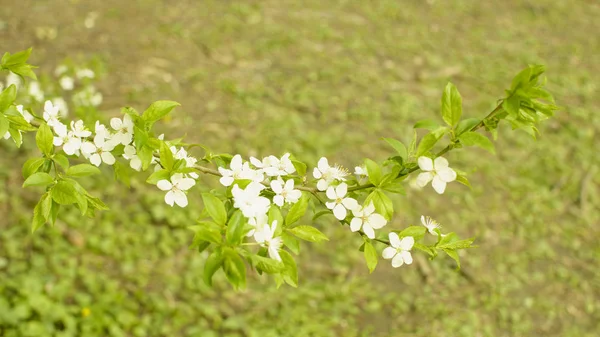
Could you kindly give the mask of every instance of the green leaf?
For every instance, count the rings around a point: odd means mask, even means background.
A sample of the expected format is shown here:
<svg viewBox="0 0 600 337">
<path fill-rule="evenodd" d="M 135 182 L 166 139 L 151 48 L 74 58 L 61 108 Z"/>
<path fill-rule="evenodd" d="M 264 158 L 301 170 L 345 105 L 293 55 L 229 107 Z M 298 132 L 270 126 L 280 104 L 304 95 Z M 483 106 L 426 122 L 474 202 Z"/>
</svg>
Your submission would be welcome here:
<svg viewBox="0 0 600 337">
<path fill-rule="evenodd" d="M 415 129 L 427 129 L 431 131 L 438 128 L 439 126 L 440 125 L 436 122 L 431 120 L 422 120 L 417 122 L 416 122 L 413 127 Z"/>
<path fill-rule="evenodd" d="M 300 244 L 299 240 L 292 236 L 287 233 L 283 232 L 282 235 L 283 242 L 286 247 L 291 250 L 294 254 L 298 255 L 300 252 Z"/>
<path fill-rule="evenodd" d="M 222 244 L 222 236 L 218 224 L 211 222 L 205 221 L 201 221 L 198 225 L 188 227 L 195 232 L 194 242 L 199 241 L 206 241 L 217 244 Z"/>
<path fill-rule="evenodd" d="M 4 136 L 7 133 L 10 126 L 10 122 L 8 118 L 2 114 L 0 114 L 0 136 Z"/>
<path fill-rule="evenodd" d="M 475 247 L 471 244 L 475 241 L 474 237 L 469 239 L 457 240 L 456 241 L 446 242 L 444 242 L 443 238 L 436 246 L 437 248 L 442 249 L 460 249 L 473 248 Z"/>
<path fill-rule="evenodd" d="M 167 115 L 171 110 L 180 105 L 179 103 L 173 101 L 161 100 L 162 101 L 157 101 L 151 104 L 147 110 L 142 114 L 143 119 L 151 124 L 159 120 Z"/>
<path fill-rule="evenodd" d="M 54 149 L 53 140 L 53 134 L 50 128 L 46 123 L 42 123 L 39 127 L 36 136 L 36 142 L 39 149 L 47 156 L 51 156 Z"/>
<path fill-rule="evenodd" d="M 365 159 L 365 163 L 368 174 L 369 181 L 374 185 L 377 186 L 381 183 L 382 177 L 382 173 L 381 169 L 378 164 L 374 161 L 370 159 Z"/>
<path fill-rule="evenodd" d="M 378 257 L 377 252 L 373 245 L 369 242 L 365 242 L 364 247 L 364 256 L 368 267 L 371 274 L 374 271 L 377 265 L 378 261 Z"/>
<path fill-rule="evenodd" d="M 395 149 L 398 154 L 403 160 L 403 162 L 407 161 L 408 155 L 407 149 L 405 145 L 401 142 L 395 139 L 391 138 L 383 138 L 387 143 Z"/>
<path fill-rule="evenodd" d="M 459 139 L 464 146 L 477 146 L 486 150 L 493 154 L 495 154 L 494 144 L 488 138 L 481 134 L 476 132 L 466 132 L 459 137 Z"/>
<path fill-rule="evenodd" d="M 427 228 L 423 226 L 409 226 L 403 230 L 398 233 L 399 237 L 404 237 L 411 236 L 417 238 L 423 237 L 426 234 Z"/>
<path fill-rule="evenodd" d="M 163 168 L 169 171 L 172 171 L 175 160 L 174 159 L 173 154 L 169 147 L 165 142 L 161 142 L 160 147 L 160 161 Z"/>
<path fill-rule="evenodd" d="M 284 220 L 281 212 L 278 207 L 270 207 L 269 211 L 268 212 L 268 223 L 271 224 L 275 221 L 277 221 L 277 227 L 275 233 L 276 235 L 280 233 L 284 225 Z"/>
<path fill-rule="evenodd" d="M 298 276 L 297 267 L 296 263 L 294 259 L 288 252 L 284 250 L 280 250 L 279 253 L 282 260 L 285 266 L 285 269 L 282 274 L 284 281 L 288 284 L 293 287 L 298 287 Z"/>
<path fill-rule="evenodd" d="M 32 174 L 24 181 L 23 186 L 23 187 L 36 186 L 45 186 L 49 185 L 54 182 L 54 178 L 49 174 L 44 172 L 39 172 Z"/>
<path fill-rule="evenodd" d="M 451 127 L 457 125 L 462 115 L 462 99 L 456 87 L 452 83 L 448 83 L 446 87 L 442 96 L 441 106 L 442 116 L 445 122 Z"/>
<path fill-rule="evenodd" d="M 456 250 L 447 249 L 443 249 L 444 252 L 450 257 L 457 262 L 457 270 L 460 270 L 460 259 L 458 254 Z"/>
<path fill-rule="evenodd" d="M 34 68 L 38 68 L 28 64 L 18 64 L 16 65 L 10 65 L 6 67 L 8 67 L 10 71 L 23 77 L 29 77 L 35 80 L 37 80 L 37 78 L 35 74 L 32 70 Z"/>
<path fill-rule="evenodd" d="M 258 255 L 250 255 L 250 259 L 251 259 L 254 266 L 261 271 L 270 274 L 274 274 L 282 272 L 285 268 L 285 265 L 280 261 Z"/>
<path fill-rule="evenodd" d="M 286 216 L 285 223 L 287 227 L 295 223 L 305 215 L 308 205 L 308 198 L 303 194 L 301 198 L 292 206 Z"/>
<path fill-rule="evenodd" d="M 32 223 L 32 233 L 34 232 L 46 223 L 47 218 L 43 215 L 42 205 L 45 203 L 46 199 L 50 199 L 49 198 L 47 193 L 42 196 L 40 200 L 37 204 L 34 209 Z"/>
<path fill-rule="evenodd" d="M 101 172 L 97 167 L 89 164 L 78 164 L 80 165 L 71 166 L 66 172 L 67 176 L 77 177 L 81 177 L 93 175 L 98 174 L 102 173 Z"/>
<path fill-rule="evenodd" d="M 477 118 L 468 118 L 470 119 L 465 119 L 459 122 L 457 126 L 456 125 L 455 134 L 457 136 L 459 136 L 464 133 L 472 130 L 472 128 L 479 124 L 481 120 Z"/>
<path fill-rule="evenodd" d="M 142 169 L 143 171 L 147 170 L 150 165 L 152 161 L 153 155 L 154 150 L 148 146 L 137 147 L 137 154 L 140 159 L 142 163 Z"/>
<path fill-rule="evenodd" d="M 223 263 L 223 257 L 220 250 L 215 250 L 209 256 L 206 261 L 204 266 L 203 277 L 204 282 L 208 285 L 212 287 L 212 278 L 215 273 L 220 269 Z"/>
<path fill-rule="evenodd" d="M 2 57 L 2 65 L 6 67 L 8 66 L 27 63 L 26 62 L 30 56 L 32 49 L 31 47 L 27 49 L 13 54 L 6 57 L 6 58 Z"/>
<path fill-rule="evenodd" d="M 246 284 L 246 268 L 243 259 L 235 251 L 230 248 L 226 248 L 223 253 L 224 257 L 223 265 L 223 269 L 228 280 L 236 290 L 244 288 Z"/>
<path fill-rule="evenodd" d="M 11 84 L 8 88 L 4 89 L 0 95 L 0 112 L 3 112 L 8 109 L 8 107 L 12 105 L 16 98 L 17 94 L 17 90 L 15 85 Z"/>
<path fill-rule="evenodd" d="M 45 158 L 31 158 L 24 163 L 22 170 L 22 174 L 24 179 L 26 179 L 34 173 L 43 165 L 46 160 Z"/>
<path fill-rule="evenodd" d="M 472 187 L 466 176 L 459 174 L 458 173 L 456 180 L 458 182 L 470 188 L 472 188 Z"/>
<path fill-rule="evenodd" d="M 314 227 L 310 226 L 302 225 L 303 226 L 298 226 L 287 230 L 297 237 L 304 240 L 312 242 L 316 242 L 327 241 L 329 240 L 324 234 Z"/>
<path fill-rule="evenodd" d="M 426 135 L 422 138 L 422 139 L 418 146 L 416 153 L 416 157 L 419 157 L 426 153 L 434 147 L 441 137 L 439 137 L 434 133 L 430 133 Z"/>
<path fill-rule="evenodd" d="M 227 224 L 226 237 L 228 243 L 235 245 L 239 244 L 242 240 L 245 233 L 246 220 L 243 216 L 239 210 L 232 215 Z"/>
<path fill-rule="evenodd" d="M 418 242 L 415 242 L 413 248 L 426 252 L 431 258 L 432 258 L 438 255 L 435 249 L 428 246 L 422 244 Z"/>
<path fill-rule="evenodd" d="M 307 165 L 304 163 L 297 160 L 293 160 L 293 158 L 291 161 L 296 170 L 298 174 L 298 175 L 302 176 L 306 175 Z"/>
<path fill-rule="evenodd" d="M 56 184 L 52 187 L 51 192 L 52 197 L 55 202 L 61 205 L 67 205 L 75 203 L 78 201 L 77 196 L 78 193 L 73 184 L 64 180 L 61 180 Z"/>
<path fill-rule="evenodd" d="M 52 159 L 52 160 L 63 168 L 63 170 L 68 170 L 70 165 L 68 158 L 62 154 L 55 154 Z"/>
<path fill-rule="evenodd" d="M 376 189 L 367 197 L 364 204 L 367 205 L 372 202 L 376 209 L 378 213 L 385 217 L 387 220 L 391 220 L 394 211 L 393 208 L 393 204 L 391 200 L 382 190 Z"/>
<path fill-rule="evenodd" d="M 163 180 L 168 180 L 170 179 L 170 175 L 168 171 L 163 169 L 154 172 L 148 177 L 146 181 L 147 183 L 152 185 L 156 185 L 158 181 Z"/>
<path fill-rule="evenodd" d="M 13 139 L 15 143 L 18 148 L 22 145 L 22 136 L 21 132 L 13 127 L 10 127 L 9 129 L 9 133 L 10 135 Z"/>
<path fill-rule="evenodd" d="M 131 179 L 130 174 L 131 170 L 129 166 L 122 163 L 118 161 L 116 161 L 114 165 L 114 170 L 115 178 L 117 181 L 121 181 L 123 184 L 129 188 L 130 186 Z"/>
<path fill-rule="evenodd" d="M 207 192 L 202 193 L 202 197 L 204 205 L 210 217 L 218 224 L 222 226 L 226 225 L 227 219 L 227 214 L 226 209 L 222 201 L 212 194 Z"/>
</svg>

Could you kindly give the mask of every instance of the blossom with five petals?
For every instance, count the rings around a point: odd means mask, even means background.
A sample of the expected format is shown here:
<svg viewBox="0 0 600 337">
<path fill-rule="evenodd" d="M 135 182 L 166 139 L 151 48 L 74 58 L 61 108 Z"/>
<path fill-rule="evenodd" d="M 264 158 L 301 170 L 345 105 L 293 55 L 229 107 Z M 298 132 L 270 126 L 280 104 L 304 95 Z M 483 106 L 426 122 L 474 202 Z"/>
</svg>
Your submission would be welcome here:
<svg viewBox="0 0 600 337">
<path fill-rule="evenodd" d="M 164 179 L 157 182 L 157 187 L 162 190 L 167 192 L 165 196 L 165 201 L 168 205 L 172 206 L 176 204 L 181 207 L 185 207 L 189 204 L 185 192 L 195 185 L 195 180 L 193 179 L 184 177 L 182 173 L 176 173 L 168 180 Z"/>
<path fill-rule="evenodd" d="M 335 181 L 346 181 L 345 177 L 349 173 L 344 169 L 337 165 L 333 166 L 329 166 L 327 158 L 323 157 L 318 161 L 317 167 L 313 169 L 313 174 L 314 178 L 319 179 L 317 183 L 317 189 L 320 191 L 324 191 Z"/>
<path fill-rule="evenodd" d="M 354 217 L 350 223 L 350 228 L 352 232 L 357 232 L 362 228 L 363 232 L 371 239 L 375 239 L 375 234 L 374 229 L 379 229 L 383 227 L 387 224 L 387 220 L 381 215 L 375 212 L 375 208 L 372 202 L 369 205 L 352 210 Z"/>
<path fill-rule="evenodd" d="M 405 237 L 400 240 L 399 236 L 395 232 L 389 233 L 390 247 L 385 248 L 382 253 L 383 259 L 392 259 L 392 267 L 397 268 L 405 264 L 412 264 L 413 260 L 410 251 L 414 244 L 414 238 L 410 236 Z"/>
<path fill-rule="evenodd" d="M 347 214 L 347 210 L 353 210 L 357 208 L 358 204 L 356 200 L 350 197 L 346 197 L 347 191 L 347 184 L 342 183 L 335 187 L 329 186 L 326 192 L 327 197 L 333 201 L 326 202 L 326 207 L 333 210 L 334 216 L 339 220 L 344 220 Z"/>
<path fill-rule="evenodd" d="M 434 189 L 438 194 L 442 194 L 445 190 L 447 183 L 454 181 L 457 177 L 456 172 L 448 166 L 448 161 L 442 157 L 438 157 L 434 160 L 428 157 L 422 156 L 418 158 L 418 164 L 420 169 L 425 171 L 417 176 L 416 184 L 421 187 L 426 186 L 431 181 Z"/>
<path fill-rule="evenodd" d="M 274 237 L 275 232 L 278 224 L 278 220 L 274 220 L 271 225 L 265 224 L 261 229 L 256 231 L 254 235 L 255 240 L 263 247 L 267 247 L 269 256 L 271 258 L 278 261 L 282 261 L 279 252 L 283 242 L 281 237 Z"/>
</svg>

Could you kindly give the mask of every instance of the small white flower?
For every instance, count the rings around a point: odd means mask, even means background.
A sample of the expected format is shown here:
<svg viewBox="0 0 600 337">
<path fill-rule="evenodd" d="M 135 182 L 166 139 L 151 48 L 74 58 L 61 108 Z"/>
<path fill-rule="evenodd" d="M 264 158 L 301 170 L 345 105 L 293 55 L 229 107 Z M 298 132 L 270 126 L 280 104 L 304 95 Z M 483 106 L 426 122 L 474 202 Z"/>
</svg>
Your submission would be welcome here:
<svg viewBox="0 0 600 337">
<path fill-rule="evenodd" d="M 191 168 L 193 168 L 197 162 L 197 159 L 189 155 L 188 155 L 187 151 L 182 147 L 178 151 L 175 146 L 171 146 L 170 148 L 176 159 L 181 159 L 185 160 L 186 164 L 186 167 Z M 192 173 L 187 173 L 186 176 L 188 176 L 194 179 L 198 179 L 199 175 L 194 172 L 190 172 Z"/>
<path fill-rule="evenodd" d="M 40 87 L 39 82 L 33 81 L 31 81 L 28 88 L 28 92 L 30 97 L 39 102 L 43 101 L 44 97 L 44 94 Z"/>
<path fill-rule="evenodd" d="M 70 125 L 74 135 L 77 137 L 82 138 L 86 138 L 91 136 L 92 132 L 87 129 L 84 124 L 82 120 L 79 120 L 75 122 L 71 121 Z"/>
<path fill-rule="evenodd" d="M 130 167 L 136 171 L 140 171 L 142 167 L 142 164 L 141 159 L 137 156 L 135 147 L 131 145 L 126 145 L 124 148 L 124 152 L 123 157 L 128 160 L 130 160 Z"/>
<path fill-rule="evenodd" d="M 93 79 L 95 76 L 95 72 L 88 68 L 83 68 L 85 69 L 81 69 L 77 70 L 76 75 L 77 78 L 80 79 L 88 78 Z"/>
<path fill-rule="evenodd" d="M 62 146 L 64 152 L 68 155 L 79 155 L 79 150 L 81 149 L 82 143 L 81 139 L 75 135 L 74 131 L 67 131 L 66 127 L 62 128 L 63 127 L 55 127 L 54 129 L 57 136 L 53 140 L 53 145 L 58 146 Z"/>
<path fill-rule="evenodd" d="M 244 163 L 243 164 L 241 156 L 237 153 L 232 159 L 230 163 L 230 169 L 227 169 L 220 167 L 218 169 L 222 176 L 220 179 L 220 183 L 225 186 L 231 186 L 235 180 L 240 179 L 246 179 L 251 180 L 254 182 L 260 182 L 264 180 L 264 176 L 261 171 L 251 169 L 248 162 Z"/>
<path fill-rule="evenodd" d="M 259 230 L 265 227 L 263 226 L 267 224 L 268 224 L 268 216 L 265 212 L 264 214 L 260 214 L 255 217 L 252 217 L 248 219 L 248 224 L 253 227 L 252 228 L 247 234 L 246 236 L 248 237 L 252 236 Z"/>
<path fill-rule="evenodd" d="M 294 179 L 289 179 L 284 183 L 279 180 L 273 180 L 270 184 L 271 188 L 276 194 L 273 199 L 273 201 L 277 206 L 282 207 L 286 203 L 290 203 L 292 204 L 298 202 L 298 201 L 302 195 L 301 191 L 294 189 Z"/>
<path fill-rule="evenodd" d="M 360 177 L 368 177 L 368 172 L 364 166 L 356 166 L 355 169 L 354 174 Z"/>
<path fill-rule="evenodd" d="M 428 216 L 421 216 L 421 223 L 426 227 L 428 232 L 433 235 L 438 236 L 438 232 L 436 232 L 436 229 L 440 230 L 441 226 L 437 221 Z M 443 233 L 442 236 L 446 236 Z"/>
<path fill-rule="evenodd" d="M 317 187 L 319 191 L 323 191 L 327 189 L 331 183 L 337 180 L 340 181 L 345 181 L 345 177 L 349 173 L 344 169 L 337 165 L 333 167 L 329 166 L 327 158 L 323 157 L 318 161 L 318 164 L 316 168 L 314 168 L 313 173 L 314 178 L 319 179 L 317 183 Z"/>
<path fill-rule="evenodd" d="M 392 259 L 392 267 L 397 268 L 405 264 L 412 264 L 413 260 L 410 251 L 414 244 L 414 238 L 410 236 L 400 239 L 396 233 L 392 232 L 388 234 L 391 246 L 392 247 L 388 247 L 383 250 L 382 255 L 384 259 Z"/>
<path fill-rule="evenodd" d="M 421 170 L 426 171 L 419 174 L 417 178 L 416 184 L 421 187 L 426 186 L 431 181 L 434 189 L 438 194 L 442 194 L 445 190 L 447 183 L 454 181 L 457 176 L 456 172 L 448 166 L 448 162 L 444 157 L 439 157 L 434 160 L 428 157 L 422 156 L 418 158 L 418 164 Z"/>
<path fill-rule="evenodd" d="M 111 139 L 112 135 L 106 127 L 106 126 L 102 124 L 98 121 L 96 121 L 95 126 L 95 131 L 94 142 L 103 142 L 107 140 L 107 139 Z"/>
<path fill-rule="evenodd" d="M 59 112 L 60 117 L 64 117 L 68 116 L 68 112 L 69 112 L 68 106 L 65 100 L 61 97 L 57 97 L 52 99 L 52 103 L 59 109 L 60 113 Z"/>
<path fill-rule="evenodd" d="M 111 127 L 116 131 L 111 138 L 116 144 L 128 145 L 132 142 L 133 136 L 133 132 L 134 124 L 130 116 L 126 114 L 122 120 L 118 118 L 111 118 L 110 123 Z"/>
<path fill-rule="evenodd" d="M 371 239 L 375 239 L 375 234 L 374 229 L 378 229 L 382 228 L 387 224 L 387 220 L 381 215 L 375 212 L 375 208 L 372 202 L 368 206 L 356 209 L 352 211 L 354 218 L 350 221 L 350 227 L 352 232 L 357 232 L 362 228 L 363 232 Z"/>
<path fill-rule="evenodd" d="M 62 124 L 59 120 L 60 115 L 59 112 L 59 107 L 54 105 L 52 101 L 47 100 L 44 105 L 44 108 L 43 117 L 47 124 L 52 127 L 57 124 Z"/>
<path fill-rule="evenodd" d="M 261 191 L 266 187 L 258 182 L 251 182 L 245 189 L 241 189 L 236 183 L 231 190 L 234 202 L 234 207 L 240 209 L 246 218 L 252 218 L 268 212 L 270 205 L 270 201 L 267 197 L 260 196 Z"/>
<path fill-rule="evenodd" d="M 63 90 L 69 91 L 74 89 L 74 80 L 72 77 L 68 76 L 63 76 L 59 81 L 59 83 Z"/>
<path fill-rule="evenodd" d="M 262 246 L 268 248 L 269 257 L 280 262 L 281 258 L 279 252 L 283 243 L 281 237 L 274 237 L 275 232 L 278 224 L 278 220 L 274 220 L 271 226 L 265 224 L 261 229 L 256 231 L 254 235 L 255 240 Z"/>
<path fill-rule="evenodd" d="M 113 165 L 116 161 L 113 155 L 110 151 L 114 150 L 115 144 L 98 137 L 94 137 L 94 143 L 90 142 L 86 142 L 81 145 L 81 151 L 86 158 L 88 158 L 93 165 L 98 166 L 103 162 L 108 165 Z"/>
<path fill-rule="evenodd" d="M 263 170 L 266 175 L 272 177 L 278 177 L 282 176 L 289 175 L 295 172 L 295 168 L 290 158 L 290 154 L 286 153 L 279 159 L 273 155 L 263 158 L 262 162 L 252 156 L 249 161 L 256 167 Z"/>
<path fill-rule="evenodd" d="M 358 204 L 356 200 L 349 197 L 345 197 L 347 193 L 347 185 L 344 183 L 340 183 L 337 187 L 329 186 L 326 192 L 327 197 L 334 201 L 326 202 L 326 207 L 333 210 L 334 216 L 339 220 L 344 220 L 347 214 L 347 210 L 353 210 L 357 208 Z"/>
<path fill-rule="evenodd" d="M 188 203 L 187 197 L 184 191 L 188 190 L 196 184 L 194 179 L 184 177 L 182 174 L 178 173 L 172 176 L 170 180 L 161 180 L 157 182 L 157 187 L 164 191 L 168 191 L 165 196 L 165 201 L 168 205 L 172 206 L 176 204 L 181 207 L 186 207 Z"/>
</svg>

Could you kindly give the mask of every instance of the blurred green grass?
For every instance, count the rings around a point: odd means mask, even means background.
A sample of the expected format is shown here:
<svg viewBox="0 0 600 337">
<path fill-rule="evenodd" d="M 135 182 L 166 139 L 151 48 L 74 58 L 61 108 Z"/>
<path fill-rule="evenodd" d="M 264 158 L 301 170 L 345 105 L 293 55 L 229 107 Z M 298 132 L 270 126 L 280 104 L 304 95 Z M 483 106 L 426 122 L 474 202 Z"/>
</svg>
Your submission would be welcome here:
<svg viewBox="0 0 600 337">
<path fill-rule="evenodd" d="M 534 141 L 524 134 L 501 128 L 496 157 L 479 150 L 455 151 L 448 157 L 455 167 L 469 171 L 474 188 L 470 191 L 456 183 L 441 197 L 428 190 L 411 192 L 395 201 L 398 216 L 390 226 L 400 227 L 416 223 L 421 214 L 430 215 L 463 237 L 477 236 L 480 247 L 463 255 L 463 273 L 454 272 L 451 260 L 439 259 L 429 262 L 420 255 L 413 266 L 395 271 L 384 263 L 370 276 L 357 249 L 360 240 L 335 224 L 321 223 L 332 244 L 302 246 L 300 289 L 274 289 L 273 282 L 254 276 L 245 292 L 233 293 L 222 279 L 210 290 L 201 281 L 203 255 L 187 250 L 192 234 L 186 228 L 198 216 L 200 207 L 174 211 L 162 203 L 162 193 L 140 181 L 133 181 L 131 190 L 113 183 L 108 170 L 104 179 L 85 182 L 113 209 L 89 221 L 75 212 L 63 214 L 57 226 L 29 235 L 30 214 L 37 196 L 21 189 L 20 166 L 33 148 L 18 150 L 5 142 L 0 143 L 0 288 L 0 333 L 6 336 L 588 336 L 596 336 L 600 330 L 599 220 L 600 212 L 598 141 L 600 99 L 596 75 L 600 70 L 599 5 L 591 1 L 517 1 L 491 2 L 459 1 L 210 1 L 106 1 L 102 3 L 27 0 L 2 6 L 0 33 L 3 50 L 12 51 L 34 46 L 33 64 L 40 65 L 39 73 L 48 74 L 67 57 L 77 61 L 98 59 L 108 74 L 97 84 L 105 99 L 101 108 L 106 118 L 118 115 L 121 106 L 130 105 L 142 109 L 154 99 L 175 99 L 183 104 L 163 130 L 173 137 L 185 134 L 190 142 L 200 142 L 218 151 L 251 155 L 282 154 L 288 150 L 312 164 L 322 155 L 351 168 L 365 156 L 382 161 L 390 152 L 378 137 L 410 138 L 414 121 L 438 117 L 441 92 L 447 80 L 454 82 L 462 93 L 466 117 L 484 116 L 493 107 L 514 74 L 530 62 L 547 64 L 549 87 L 564 110 L 542 127 L 540 140 Z M 189 197 L 193 205 L 201 203 L 198 190 Z M 97 17 L 93 29 L 83 25 L 89 17 Z M 211 178 L 203 178 L 205 189 L 215 185 Z"/>
</svg>

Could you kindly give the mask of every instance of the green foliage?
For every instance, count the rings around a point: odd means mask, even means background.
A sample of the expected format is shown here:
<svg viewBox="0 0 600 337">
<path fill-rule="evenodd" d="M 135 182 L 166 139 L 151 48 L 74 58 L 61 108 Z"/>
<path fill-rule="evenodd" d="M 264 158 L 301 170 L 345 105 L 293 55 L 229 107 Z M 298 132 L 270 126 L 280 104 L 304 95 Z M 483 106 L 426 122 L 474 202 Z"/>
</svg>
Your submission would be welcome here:
<svg viewBox="0 0 600 337">
<path fill-rule="evenodd" d="M 316 228 L 311 226 L 301 225 L 293 228 L 287 229 L 288 232 L 303 240 L 313 242 L 320 242 L 329 240 L 325 235 Z"/>
<path fill-rule="evenodd" d="M 445 88 L 442 98 L 441 105 L 441 110 L 443 119 L 448 126 L 452 127 L 456 126 L 459 122 L 461 118 L 462 114 L 462 99 L 460 94 L 457 89 L 452 83 L 448 83 Z"/>
<path fill-rule="evenodd" d="M 378 257 L 377 252 L 371 242 L 365 241 L 364 246 L 364 255 L 367 265 L 368 268 L 371 274 L 374 271 L 377 265 L 378 261 Z"/>
</svg>

